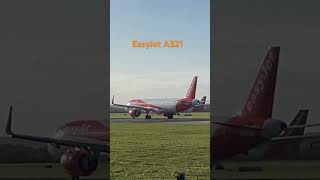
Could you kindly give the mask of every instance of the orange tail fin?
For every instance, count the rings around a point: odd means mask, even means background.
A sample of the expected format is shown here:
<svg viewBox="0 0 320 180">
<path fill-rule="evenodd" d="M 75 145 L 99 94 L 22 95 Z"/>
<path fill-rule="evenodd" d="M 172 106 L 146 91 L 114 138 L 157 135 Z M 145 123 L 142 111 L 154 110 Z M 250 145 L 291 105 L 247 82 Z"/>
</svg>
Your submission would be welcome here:
<svg viewBox="0 0 320 180">
<path fill-rule="evenodd" d="M 271 47 L 267 53 L 261 66 L 260 67 L 257 77 L 251 90 L 246 103 L 242 111 L 241 115 L 246 116 L 256 116 L 260 117 L 269 118 L 272 116 L 272 112 L 274 96 L 277 75 L 278 63 L 279 59 L 280 47 Z"/>
<path fill-rule="evenodd" d="M 199 77 L 195 76 L 192 81 L 187 93 L 185 97 L 187 99 L 195 99 L 196 90 L 197 84 L 197 78 Z"/>
</svg>

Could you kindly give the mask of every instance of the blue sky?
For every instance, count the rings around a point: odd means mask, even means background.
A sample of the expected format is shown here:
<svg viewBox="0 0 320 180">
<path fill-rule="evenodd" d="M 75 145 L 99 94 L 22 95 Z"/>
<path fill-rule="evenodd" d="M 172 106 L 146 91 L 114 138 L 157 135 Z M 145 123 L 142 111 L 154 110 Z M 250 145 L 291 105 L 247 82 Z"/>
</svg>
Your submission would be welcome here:
<svg viewBox="0 0 320 180">
<path fill-rule="evenodd" d="M 117 102 L 124 103 L 133 98 L 161 98 L 180 97 L 184 96 L 191 81 L 194 75 L 199 75 L 199 80 L 197 98 L 205 95 L 210 96 L 210 57 L 210 13 L 209 0 L 111 0 L 110 43 L 111 95 L 115 94 Z M 131 40 L 144 40 L 163 41 L 168 39 L 183 40 L 183 48 L 169 48 L 147 49 L 131 48 Z"/>
</svg>

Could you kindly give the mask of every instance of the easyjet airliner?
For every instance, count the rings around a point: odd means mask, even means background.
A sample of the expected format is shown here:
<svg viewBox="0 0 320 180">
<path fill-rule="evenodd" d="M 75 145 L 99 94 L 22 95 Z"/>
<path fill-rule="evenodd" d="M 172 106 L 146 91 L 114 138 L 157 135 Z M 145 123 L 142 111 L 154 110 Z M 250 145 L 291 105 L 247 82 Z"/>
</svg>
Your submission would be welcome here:
<svg viewBox="0 0 320 180">
<path fill-rule="evenodd" d="M 206 104 L 206 96 L 203 96 L 201 100 L 201 105 L 203 106 L 199 106 L 193 107 L 191 109 L 192 112 L 203 112 L 207 109 L 204 108 L 210 109 L 209 108 L 208 104 Z"/>
<path fill-rule="evenodd" d="M 211 128 L 213 128 L 211 138 L 211 164 L 214 165 L 219 161 L 233 156 L 242 153 L 246 154 L 251 149 L 262 143 L 269 142 L 277 143 L 282 142 L 295 141 L 307 138 L 319 138 L 319 135 L 306 135 L 284 136 L 280 136 L 288 129 L 303 128 L 313 126 L 319 126 L 319 124 L 297 125 L 288 126 L 285 122 L 273 118 L 272 115 L 274 96 L 280 50 L 280 47 L 271 47 L 267 53 L 265 58 L 261 66 L 246 103 L 240 114 L 229 118 L 223 122 L 213 118 Z"/>
<path fill-rule="evenodd" d="M 138 99 L 130 100 L 126 105 L 122 104 L 116 104 L 114 101 L 114 96 L 112 99 L 112 104 L 116 106 L 124 107 L 128 110 L 130 115 L 132 118 L 139 117 L 142 111 L 146 113 L 145 119 L 151 119 L 151 113 L 161 114 L 169 119 L 173 119 L 173 115 L 191 108 L 191 107 L 195 107 L 202 106 L 202 102 L 197 99 L 195 99 L 196 94 L 197 82 L 197 76 L 195 76 L 192 81 L 190 86 L 185 97 L 181 98 L 169 99 Z"/>
</svg>

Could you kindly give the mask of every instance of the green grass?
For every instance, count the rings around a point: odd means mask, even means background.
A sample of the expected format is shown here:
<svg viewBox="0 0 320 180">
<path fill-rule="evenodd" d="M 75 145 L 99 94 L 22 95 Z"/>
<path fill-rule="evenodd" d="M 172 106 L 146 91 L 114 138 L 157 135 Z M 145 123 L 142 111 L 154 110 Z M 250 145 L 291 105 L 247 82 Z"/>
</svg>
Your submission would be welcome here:
<svg viewBox="0 0 320 180">
<path fill-rule="evenodd" d="M 209 119 L 210 117 L 210 113 L 208 112 L 197 112 L 195 113 L 180 113 L 180 115 L 174 115 L 174 118 L 186 118 L 205 119 Z M 120 118 L 131 118 L 131 116 L 127 113 L 110 113 L 110 117 L 111 119 Z M 163 117 L 165 116 L 155 114 L 151 114 L 152 118 L 165 118 L 167 117 Z M 141 114 L 138 118 L 144 118 L 146 114 L 142 113 Z M 191 114 L 191 116 L 184 116 L 188 114 Z"/>
<path fill-rule="evenodd" d="M 177 172 L 187 172 L 188 175 L 206 175 L 208 179 L 210 173 L 209 169 L 210 165 L 209 160 L 209 143 L 210 130 L 208 124 L 169 124 L 153 123 L 149 124 L 141 123 L 121 123 L 111 122 L 111 168 L 110 170 L 112 179 L 124 179 L 159 177 L 169 177 L 174 178 Z"/>
</svg>

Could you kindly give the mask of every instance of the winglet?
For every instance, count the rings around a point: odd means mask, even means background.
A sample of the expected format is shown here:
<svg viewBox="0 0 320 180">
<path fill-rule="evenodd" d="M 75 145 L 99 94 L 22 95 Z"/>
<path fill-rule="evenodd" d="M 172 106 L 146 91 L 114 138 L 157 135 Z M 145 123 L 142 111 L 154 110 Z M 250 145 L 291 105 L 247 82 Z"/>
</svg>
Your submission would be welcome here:
<svg viewBox="0 0 320 180">
<path fill-rule="evenodd" d="M 11 105 L 9 109 L 9 114 L 7 123 L 5 131 L 8 135 L 13 135 L 13 133 L 11 129 L 12 123 L 12 114 L 13 108 Z"/>
<path fill-rule="evenodd" d="M 114 104 L 114 96 L 113 94 L 112 100 L 112 104 Z"/>
</svg>

